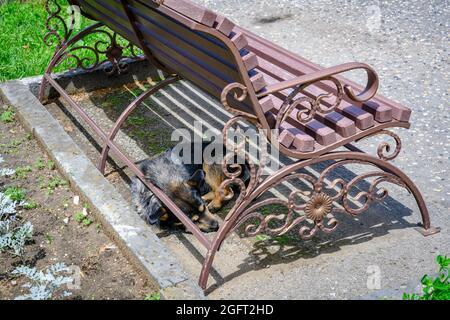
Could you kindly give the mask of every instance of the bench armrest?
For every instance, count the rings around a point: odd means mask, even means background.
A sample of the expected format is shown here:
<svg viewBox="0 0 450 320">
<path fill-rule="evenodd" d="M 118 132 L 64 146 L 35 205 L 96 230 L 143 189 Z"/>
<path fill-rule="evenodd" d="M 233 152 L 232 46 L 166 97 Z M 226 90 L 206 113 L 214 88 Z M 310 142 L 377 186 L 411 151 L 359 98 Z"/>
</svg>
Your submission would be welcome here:
<svg viewBox="0 0 450 320">
<path fill-rule="evenodd" d="M 290 80 L 283 81 L 273 85 L 267 86 L 265 91 L 257 95 L 260 98 L 286 89 L 304 85 L 308 85 L 331 77 L 338 74 L 357 69 L 362 69 L 366 71 L 368 76 L 367 84 L 364 90 L 359 94 L 355 94 L 353 89 L 350 85 L 346 84 L 343 87 L 346 94 L 350 99 L 356 102 L 364 102 L 370 100 L 377 92 L 379 85 L 378 75 L 374 69 L 368 65 L 363 63 L 351 62 L 353 63 L 347 63 L 306 74 Z"/>
</svg>

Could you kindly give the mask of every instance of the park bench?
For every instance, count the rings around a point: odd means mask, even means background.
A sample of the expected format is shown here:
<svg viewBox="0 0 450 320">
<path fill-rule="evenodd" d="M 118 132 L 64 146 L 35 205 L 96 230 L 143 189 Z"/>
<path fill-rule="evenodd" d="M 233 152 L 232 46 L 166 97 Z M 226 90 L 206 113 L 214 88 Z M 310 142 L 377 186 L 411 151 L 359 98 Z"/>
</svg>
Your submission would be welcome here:
<svg viewBox="0 0 450 320">
<path fill-rule="evenodd" d="M 400 170 L 390 162 L 399 155 L 401 147 L 400 136 L 387 129 L 396 127 L 409 128 L 411 112 L 409 108 L 377 94 L 379 82 L 376 72 L 367 64 L 352 62 L 329 68 L 322 68 L 236 25 L 228 19 L 188 0 L 70 0 L 69 4 L 79 6 L 82 14 L 97 22 L 75 35 L 65 23 L 59 31 L 55 26 L 63 23 L 60 6 L 54 1 L 47 0 L 46 6 L 48 13 L 46 43 L 56 39 L 57 45 L 55 53 L 45 73 L 41 86 L 40 99 L 44 102 L 46 85 L 50 85 L 61 94 L 103 141 L 104 145 L 99 167 L 103 174 L 109 153 L 128 166 L 179 219 L 208 250 L 198 284 L 205 289 L 214 257 L 224 240 L 238 228 L 245 227 L 246 235 L 253 236 L 263 233 L 273 236 L 285 234 L 297 227 L 299 236 L 308 240 L 320 230 L 327 233 L 334 231 L 339 224 L 333 213 L 341 212 L 356 216 L 366 210 L 371 202 L 384 199 L 388 192 L 379 184 L 388 182 L 405 188 L 416 198 L 423 222 L 418 229 L 426 236 L 440 231 L 430 226 L 429 214 L 424 200 L 416 185 Z M 245 184 L 236 173 L 223 166 L 226 177 L 223 188 L 235 183 L 242 191 L 212 240 L 206 237 L 188 217 L 160 190 L 144 178 L 139 169 L 114 140 L 124 121 L 146 98 L 180 79 L 188 80 L 221 102 L 226 110 L 234 115 L 224 127 L 224 140 L 229 129 L 244 121 L 263 130 L 268 140 L 283 155 L 295 160 L 263 180 L 264 162 L 257 164 L 249 160 L 251 175 L 249 183 Z M 106 56 L 108 74 L 126 72 L 123 56 L 126 48 L 130 49 L 135 60 L 144 58 L 165 74 L 163 80 L 137 97 L 123 112 L 110 132 L 103 131 L 64 90 L 52 76 L 54 68 L 70 57 L 75 59 L 79 68 L 92 69 L 103 66 L 100 55 Z M 106 34 L 109 40 L 108 49 L 102 50 L 97 45 L 90 48 L 95 54 L 94 61 L 77 58 L 76 51 L 81 48 L 87 50 L 86 45 L 77 46 L 78 41 L 94 33 Z M 268 190 L 279 184 L 296 179 L 304 181 L 312 188 L 310 193 L 298 189 L 291 193 L 287 200 L 263 197 Z M 357 164 L 372 169 L 345 182 L 343 178 L 332 178 L 331 172 L 347 164 Z M 396 143 L 382 142 L 374 155 L 362 151 L 354 143 L 373 136 L 383 136 Z M 367 84 L 362 86 L 342 77 L 343 72 L 361 70 L 367 74 Z M 284 205 L 288 210 L 282 217 L 278 214 L 263 215 L 259 209 L 270 204 Z M 367 191 L 362 191 L 355 197 L 361 201 L 361 206 L 352 205 L 351 194 L 360 182 L 370 180 Z M 329 164 L 318 177 L 304 173 L 301 169 L 320 163 Z M 128 47 L 118 44 L 117 34 L 130 42 Z M 135 54 L 134 46 L 142 50 L 143 55 Z M 229 153 L 238 152 L 234 147 Z"/>
</svg>

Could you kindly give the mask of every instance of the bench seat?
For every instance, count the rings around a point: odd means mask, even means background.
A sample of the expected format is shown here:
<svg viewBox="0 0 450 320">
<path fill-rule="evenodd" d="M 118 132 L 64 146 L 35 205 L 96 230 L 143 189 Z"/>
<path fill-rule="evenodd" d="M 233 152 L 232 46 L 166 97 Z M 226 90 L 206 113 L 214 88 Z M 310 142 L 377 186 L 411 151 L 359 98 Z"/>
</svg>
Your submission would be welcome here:
<svg viewBox="0 0 450 320">
<path fill-rule="evenodd" d="M 209 10 L 185 0 L 165 1 L 163 6 L 159 6 L 151 1 L 128 1 L 128 8 L 135 18 L 138 31 L 142 34 L 144 42 L 139 41 L 120 0 L 77 0 L 84 12 L 102 22 L 115 31 L 141 48 L 143 43 L 161 63 L 168 66 L 181 76 L 191 81 L 218 99 L 220 99 L 223 90 L 228 84 L 241 81 L 241 76 L 237 70 L 233 57 L 225 45 L 210 35 L 194 30 L 196 22 L 214 28 L 229 38 L 240 52 L 242 60 L 246 68 L 255 92 L 260 93 L 272 85 L 320 70 L 321 67 L 236 25 L 228 19 Z M 354 103 L 346 96 L 335 111 L 325 114 L 318 112 L 308 123 L 302 123 L 297 120 L 298 109 L 293 110 L 286 120 L 280 127 L 279 141 L 284 147 L 305 153 L 305 158 L 312 154 L 317 155 L 346 144 L 380 129 L 399 125 L 404 127 L 408 126 L 411 110 L 381 95 L 377 95 L 365 103 Z M 260 98 L 259 102 L 270 124 L 275 124 L 274 120 L 284 101 L 293 89 L 287 89 Z M 320 81 L 309 86 L 297 96 L 315 99 L 321 94 L 332 93 L 336 90 L 328 81 Z M 234 105 L 246 112 L 254 113 L 254 108 L 248 99 L 242 102 L 234 101 Z M 357 90 L 364 89 L 347 79 L 336 76 L 342 83 L 351 85 Z M 320 101 L 324 107 L 330 107 L 335 100 L 335 96 Z M 178 12 L 185 19 L 173 19 Z"/>
</svg>

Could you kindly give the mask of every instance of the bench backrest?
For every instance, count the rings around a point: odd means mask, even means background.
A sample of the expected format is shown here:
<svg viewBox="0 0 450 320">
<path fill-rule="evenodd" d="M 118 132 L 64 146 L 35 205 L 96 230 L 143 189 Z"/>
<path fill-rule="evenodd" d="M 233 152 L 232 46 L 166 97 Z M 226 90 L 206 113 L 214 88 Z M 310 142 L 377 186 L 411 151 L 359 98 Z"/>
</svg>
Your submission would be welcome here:
<svg viewBox="0 0 450 320">
<path fill-rule="evenodd" d="M 83 12 L 97 19 L 122 36 L 142 48 L 142 44 L 146 46 L 151 53 L 158 61 L 186 79 L 197 85 L 219 99 L 223 90 L 228 84 L 236 82 L 245 83 L 244 77 L 248 77 L 256 93 L 266 86 L 264 78 L 257 70 L 258 62 L 256 55 L 246 49 L 248 42 L 245 35 L 237 29 L 233 23 L 226 18 L 186 0 L 165 0 L 164 5 L 160 5 L 148 0 L 134 0 L 126 1 L 127 8 L 135 20 L 135 25 L 143 39 L 138 39 L 125 10 L 121 0 L 77 0 Z M 235 103 L 245 111 L 254 110 L 248 100 L 241 103 Z M 241 66 L 237 63 L 236 52 L 241 62 Z"/>
</svg>

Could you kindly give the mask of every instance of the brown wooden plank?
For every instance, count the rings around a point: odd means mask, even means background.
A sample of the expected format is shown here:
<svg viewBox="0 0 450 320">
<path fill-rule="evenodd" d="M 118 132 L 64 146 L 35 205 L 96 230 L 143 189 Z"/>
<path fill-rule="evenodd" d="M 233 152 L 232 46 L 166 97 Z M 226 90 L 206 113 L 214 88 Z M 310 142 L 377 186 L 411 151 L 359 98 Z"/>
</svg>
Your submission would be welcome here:
<svg viewBox="0 0 450 320">
<path fill-rule="evenodd" d="M 246 47 L 247 47 L 248 43 L 247 37 L 242 33 L 240 32 L 233 34 L 232 32 L 231 40 L 238 50 L 240 50 Z"/>
<path fill-rule="evenodd" d="M 175 11 L 184 15 L 197 22 L 204 24 L 204 25 L 212 27 L 217 18 L 217 14 L 206 8 L 196 4 L 188 0 L 164 0 L 163 6 L 169 7 Z"/>
<path fill-rule="evenodd" d="M 201 73 L 205 75 L 216 83 L 224 87 L 229 83 L 233 82 L 240 81 L 240 76 L 237 71 L 232 69 L 215 59 L 209 56 L 193 47 L 187 42 L 183 41 L 155 25 L 140 17 L 136 16 L 136 21 L 143 25 L 141 26 L 139 26 L 145 40 L 146 40 L 151 44 L 175 57 L 179 57 L 180 61 L 188 66 L 192 69 L 202 69 Z M 115 20 L 117 24 L 120 24 L 125 26 L 131 31 L 130 23 L 107 9 L 101 6 L 102 0 L 97 3 L 92 5 L 99 9 L 103 9 L 105 13 L 109 13 L 110 18 Z M 193 60 L 186 57 L 187 54 L 194 56 L 197 60 L 206 65 L 209 69 L 204 66 L 200 65 Z M 160 41 L 167 41 L 181 51 L 178 52 Z M 147 33 L 147 31 L 152 32 L 161 39 Z M 223 79 L 220 77 L 225 77 L 230 80 Z M 141 29 L 143 26 L 147 29 Z M 213 45 L 211 42 L 209 45 Z"/>
<path fill-rule="evenodd" d="M 248 53 L 242 57 L 244 64 L 248 71 L 249 71 L 257 67 L 258 65 L 258 61 L 256 55 L 253 53 Z"/>
<path fill-rule="evenodd" d="M 373 126 L 374 126 L 374 118 L 372 114 L 366 112 L 360 108 L 356 106 L 351 105 L 347 105 L 347 106 L 342 105 L 337 108 L 338 112 L 349 118 L 354 121 L 358 128 L 362 130 L 365 130 Z"/>
<path fill-rule="evenodd" d="M 344 137 L 354 134 L 356 131 L 355 125 L 351 119 L 344 117 L 344 118 L 336 112 L 332 112 L 327 114 L 317 113 L 316 119 L 335 130 L 336 132 Z M 278 67 L 270 63 L 266 60 L 258 57 L 258 70 L 263 71 L 269 85 L 278 81 L 282 81 L 289 77 L 294 77 L 291 73 L 286 70 L 283 71 Z M 320 95 L 328 93 L 313 84 L 305 89 L 303 93 L 310 98 L 315 99 Z M 355 124 L 360 129 L 364 130 L 373 125 L 373 123 L 369 124 L 367 123 L 371 118 L 368 116 L 359 118 L 368 119 L 365 121 L 359 121 Z M 329 108 L 336 102 L 336 97 L 333 97 L 322 99 L 322 106 Z M 287 97 L 291 90 L 284 90 L 276 95 L 283 100 Z M 341 101 L 341 107 L 347 107 L 352 106 L 346 101 Z M 275 102 L 281 104 L 282 102 L 277 101 Z"/>
<path fill-rule="evenodd" d="M 392 121 L 392 108 L 383 104 L 379 104 L 375 102 L 371 101 L 370 101 L 363 104 L 362 109 L 370 113 L 374 116 L 375 120 L 381 123 Z"/>
<path fill-rule="evenodd" d="M 287 70 L 296 76 L 301 76 L 301 75 L 317 71 L 323 69 L 323 68 L 314 64 L 309 61 L 294 54 L 281 47 L 274 44 L 240 27 L 236 27 L 236 30 L 239 30 L 244 33 L 247 37 L 248 44 L 247 48 L 259 56 L 282 68 Z M 380 95 L 376 95 L 371 101 L 388 106 L 388 107 L 392 108 L 392 115 L 394 119 L 407 122 L 409 120 L 411 113 L 410 109 L 398 103 Z M 359 85 L 341 76 L 336 77 L 345 84 L 351 85 L 356 91 L 360 91 L 364 89 Z M 333 88 L 321 82 L 318 85 L 326 91 L 333 90 Z M 350 100 L 346 102 L 352 103 Z"/>
<path fill-rule="evenodd" d="M 182 38 L 188 40 L 194 46 L 198 48 L 203 48 L 209 52 L 211 56 L 215 56 L 219 60 L 230 65 L 234 65 L 235 63 L 234 59 L 229 51 L 226 47 L 220 46 L 201 36 L 186 26 L 181 25 L 169 19 L 164 15 L 160 14 L 156 9 L 152 8 L 148 5 L 144 5 L 138 1 L 130 0 L 129 2 L 132 12 L 141 23 L 147 27 L 153 24 L 145 19 L 140 17 L 140 15 L 144 16 L 154 21 L 159 25 L 158 28 L 168 30 Z M 114 8 L 122 11 L 121 7 L 122 5 L 116 1 L 112 0 L 99 0 L 95 1 L 89 0 L 92 4 L 103 8 L 102 4 L 105 3 Z M 105 8 L 105 12 L 110 12 L 109 16 L 114 13 Z"/>
<path fill-rule="evenodd" d="M 285 122 L 287 122 L 291 125 L 301 130 L 314 138 L 319 144 L 324 145 L 329 145 L 337 141 L 337 137 L 335 131 L 324 124 L 314 119 L 306 123 L 302 123 L 297 120 L 297 114 L 298 110 L 293 110 L 289 116 L 287 117 Z M 281 106 L 282 101 L 276 97 L 272 97 L 272 105 L 273 107 L 272 112 L 276 114 L 278 113 Z M 267 108 L 270 104 L 267 104 L 266 107 Z"/>
<path fill-rule="evenodd" d="M 356 129 L 355 124 L 352 120 L 343 116 L 336 112 L 332 112 L 325 114 L 318 112 L 314 118 L 332 129 L 342 136 L 345 137 L 351 136 L 352 134 L 356 133 Z M 289 92 L 285 90 L 277 95 L 270 95 L 272 103 L 275 107 L 276 105 L 278 110 L 284 101 L 287 97 Z M 273 78 L 266 74 L 264 74 L 266 79 L 269 84 L 277 80 Z M 297 109 L 290 116 L 294 116 L 293 121 L 297 122 Z M 266 100 L 265 103 L 267 105 L 270 103 Z M 258 70 L 261 70 L 260 67 L 259 65 Z M 299 97 L 304 95 L 300 94 Z"/>
<path fill-rule="evenodd" d="M 257 73 L 249 78 L 252 84 L 255 91 L 258 92 L 264 88 L 265 86 L 266 88 L 266 82 L 264 77 L 262 73 Z"/>
<path fill-rule="evenodd" d="M 214 28 L 215 28 L 226 36 L 229 37 L 231 33 L 235 26 L 235 24 L 225 17 L 220 15 L 218 15 L 214 24 Z"/>
<path fill-rule="evenodd" d="M 314 151 L 315 141 L 312 137 L 305 133 L 301 130 L 293 126 L 286 122 L 285 122 L 280 125 L 280 132 L 278 138 L 278 142 L 287 148 L 294 146 L 298 150 L 302 152 L 310 152 Z M 276 118 L 273 112 L 269 112 L 264 113 L 267 119 L 269 124 L 272 128 L 275 126 Z"/>
</svg>

